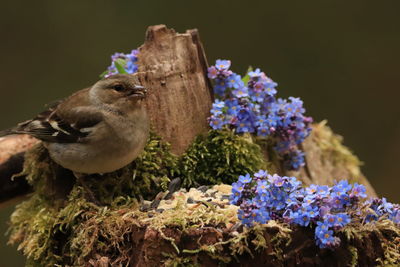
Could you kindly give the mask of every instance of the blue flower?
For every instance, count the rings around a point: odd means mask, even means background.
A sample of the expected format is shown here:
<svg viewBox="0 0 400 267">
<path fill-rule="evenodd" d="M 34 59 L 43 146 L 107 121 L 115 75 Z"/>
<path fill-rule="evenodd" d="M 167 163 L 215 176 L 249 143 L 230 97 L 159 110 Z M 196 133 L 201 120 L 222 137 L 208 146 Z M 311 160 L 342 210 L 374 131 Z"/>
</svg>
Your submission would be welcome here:
<svg viewBox="0 0 400 267">
<path fill-rule="evenodd" d="M 262 91 L 258 91 L 250 90 L 249 93 L 251 100 L 255 102 L 262 103 L 264 102 L 265 97 L 265 93 Z"/>
<path fill-rule="evenodd" d="M 208 68 L 208 77 L 211 79 L 216 79 L 218 74 L 218 71 L 216 67 L 214 66 L 212 66 Z"/>
<path fill-rule="evenodd" d="M 268 175 L 268 181 L 272 184 L 277 187 L 279 187 L 283 186 L 284 182 L 283 178 L 276 174 L 272 175 Z"/>
<path fill-rule="evenodd" d="M 214 88 L 214 92 L 216 95 L 223 96 L 225 94 L 227 87 L 227 83 L 225 79 L 218 79 L 214 80 L 216 81 Z"/>
<path fill-rule="evenodd" d="M 356 182 L 353 186 L 353 188 L 350 193 L 350 197 L 362 198 L 366 198 L 367 197 L 366 193 L 366 189 L 365 186 L 361 185 L 360 185 L 357 183 Z"/>
<path fill-rule="evenodd" d="M 385 198 L 379 199 L 375 198 L 359 204 L 360 194 L 355 194 L 350 198 L 351 192 L 363 192 L 362 187 L 357 184 L 353 186 L 344 180 L 337 183 L 332 187 L 321 185 L 311 185 L 305 188 L 301 187 L 301 182 L 294 177 L 280 176 L 276 174 L 270 176 L 265 170 L 260 170 L 252 176 L 248 174 L 240 176 L 238 182 L 232 184 L 231 204 L 241 205 L 237 216 L 245 226 L 251 226 L 255 223 L 265 223 L 271 219 L 306 227 L 315 227 L 315 236 L 316 244 L 321 248 L 332 248 L 339 245 L 340 239 L 334 236 L 334 232 L 344 227 L 352 221 L 352 216 L 357 217 L 357 221 L 369 222 L 381 218 L 388 218 L 398 225 L 400 222 L 400 205 L 388 202 Z M 361 217 L 365 212 L 369 212 L 365 218 Z"/>
<path fill-rule="evenodd" d="M 290 184 L 291 184 L 294 189 L 298 189 L 300 186 L 301 188 L 302 182 L 295 177 L 289 177 L 288 180 Z"/>
<path fill-rule="evenodd" d="M 278 121 L 280 121 L 280 117 L 279 117 L 274 114 L 270 114 L 268 117 L 266 122 L 267 122 L 268 127 L 276 127 Z"/>
<path fill-rule="evenodd" d="M 235 97 L 240 98 L 248 97 L 249 96 L 248 92 L 248 88 L 244 86 L 240 87 L 238 87 L 238 88 L 232 91 L 232 93 Z"/>
<path fill-rule="evenodd" d="M 237 133 L 255 133 L 260 137 L 269 137 L 276 142 L 275 150 L 280 158 L 283 158 L 283 165 L 286 170 L 298 170 L 305 164 L 304 159 L 304 154 L 297 148 L 310 133 L 311 129 L 310 124 L 313 121 L 308 117 L 304 117 L 304 113 L 303 102 L 298 98 L 289 97 L 289 100 L 275 98 L 277 91 L 275 88 L 278 84 L 264 74 L 260 69 L 256 69 L 248 73 L 249 80 L 245 85 L 241 76 L 229 70 L 231 63 L 229 60 L 217 60 L 215 66 L 211 66 L 208 70 L 208 76 L 214 80 L 214 92 L 217 98 L 226 103 L 227 109 L 219 109 L 214 107 L 211 111 L 212 115 L 216 117 L 222 116 L 220 121 L 209 120 L 214 122 L 213 129 L 222 129 L 222 125 L 229 124 L 229 127 L 235 129 Z"/>
<path fill-rule="evenodd" d="M 254 128 L 251 123 L 252 122 L 246 121 L 239 121 L 237 124 L 236 132 L 239 133 L 254 132 Z"/>
<path fill-rule="evenodd" d="M 332 191 L 335 193 L 344 194 L 351 190 L 352 186 L 353 185 L 349 184 L 347 180 L 341 180 L 332 187 Z"/>
<path fill-rule="evenodd" d="M 251 182 L 252 180 L 251 176 L 249 175 L 251 174 L 245 174 L 247 175 L 242 176 L 244 175 L 240 175 L 239 178 L 239 182 L 243 183 L 241 184 L 246 184 Z"/>
<path fill-rule="evenodd" d="M 225 106 L 225 102 L 223 101 L 219 101 L 221 100 L 216 99 L 212 105 L 213 109 L 220 110 L 222 110 Z"/>
<path fill-rule="evenodd" d="M 337 226 L 335 225 L 338 224 L 338 218 L 337 216 L 332 214 L 329 214 L 325 216 L 325 222 L 331 227 Z"/>
<path fill-rule="evenodd" d="M 264 136 L 262 137 L 269 135 L 270 133 L 269 127 L 263 125 L 263 126 L 258 127 L 257 131 L 257 135 L 260 136 Z"/>
<path fill-rule="evenodd" d="M 237 183 L 233 183 L 232 186 L 231 202 L 232 204 L 236 204 L 239 199 L 240 198 L 242 193 L 244 189 L 244 184 L 238 181 Z"/>
<path fill-rule="evenodd" d="M 387 199 L 383 197 L 380 202 L 381 202 L 377 209 L 378 210 L 383 212 L 384 213 L 390 213 L 392 212 L 393 204 L 389 202 L 387 202 Z"/>
<path fill-rule="evenodd" d="M 263 209 L 256 209 L 252 211 L 251 216 L 254 222 L 259 222 L 257 223 L 265 224 L 269 219 L 270 221 L 270 217 L 268 213 Z"/>
<path fill-rule="evenodd" d="M 222 119 L 224 118 L 213 116 L 211 116 L 210 119 L 210 126 L 215 130 L 221 129 L 225 124 L 224 120 Z"/>
<path fill-rule="evenodd" d="M 228 107 L 227 112 L 227 114 L 233 116 L 237 116 L 238 111 L 243 108 L 239 105 L 239 104 L 237 99 L 227 99 L 225 102 L 226 106 Z"/>
<path fill-rule="evenodd" d="M 257 182 L 257 187 L 256 192 L 259 194 L 263 192 L 267 192 L 267 191 L 269 187 L 268 183 L 266 182 L 268 181 L 262 180 Z"/>
<path fill-rule="evenodd" d="M 243 81 L 241 80 L 241 76 L 236 74 L 231 74 L 227 79 L 227 83 L 228 87 L 232 88 L 236 88 L 237 89 L 243 87 L 244 87 Z"/>
<path fill-rule="evenodd" d="M 137 56 L 138 56 L 139 51 L 137 50 L 132 50 L 130 54 L 118 53 L 114 53 L 111 57 L 111 64 L 107 69 L 107 73 L 103 76 L 106 78 L 119 73 L 121 72 L 117 69 L 116 64 L 116 63 L 118 59 L 118 64 L 122 65 L 123 68 L 125 72 L 131 74 L 137 72 L 138 68 L 138 65 L 136 64 L 138 60 Z"/>
<path fill-rule="evenodd" d="M 310 215 L 307 211 L 303 210 L 300 209 L 300 210 L 291 214 L 291 218 L 292 218 L 294 223 L 299 225 L 302 226 L 308 226 L 310 222 L 311 218 Z"/>
<path fill-rule="evenodd" d="M 266 178 L 268 174 L 268 172 L 263 170 L 260 170 L 254 174 L 255 177 L 261 179 Z"/>
<path fill-rule="evenodd" d="M 258 126 L 264 126 L 266 124 L 267 120 L 266 116 L 264 115 L 260 115 L 256 117 L 255 125 Z"/>
<path fill-rule="evenodd" d="M 249 216 L 252 214 L 248 214 L 243 211 L 244 210 L 239 210 L 238 213 L 238 218 L 241 222 L 243 224 L 247 226 L 251 226 L 253 223 L 253 218 Z"/>
<path fill-rule="evenodd" d="M 262 92 L 263 90 L 264 88 L 265 90 L 265 84 L 263 82 L 259 81 L 258 82 L 256 81 L 253 86 L 254 91 L 258 92 Z"/>
<path fill-rule="evenodd" d="M 271 197 L 270 193 L 267 191 L 263 191 L 261 192 L 257 192 L 257 194 L 255 198 L 256 199 L 260 201 L 260 206 L 265 206 L 270 201 Z"/>
<path fill-rule="evenodd" d="M 317 193 L 317 198 L 321 198 L 320 199 L 328 197 L 330 195 L 330 191 L 329 186 L 323 185 L 318 185 L 317 188 L 316 195 Z"/>
<path fill-rule="evenodd" d="M 268 87 L 263 91 L 267 92 L 265 93 L 271 96 L 274 96 L 277 92 L 278 91 L 274 88 L 272 87 Z"/>
<path fill-rule="evenodd" d="M 306 188 L 306 193 L 308 194 L 312 194 L 316 193 L 318 189 L 317 185 L 313 184 L 312 184 Z"/>
<path fill-rule="evenodd" d="M 351 219 L 349 215 L 345 213 L 339 213 L 335 216 L 337 216 L 336 223 L 337 221 L 336 226 L 338 226 L 342 227 L 349 223 L 350 223 Z"/>
<path fill-rule="evenodd" d="M 305 156 L 304 152 L 303 152 L 299 150 L 292 150 L 287 153 L 283 154 L 284 160 L 284 165 L 286 169 L 291 170 L 297 170 L 301 167 L 305 165 L 304 156 Z M 277 148 L 277 151 L 279 151 L 283 152 L 291 149 L 291 144 L 288 142 L 282 142 L 277 144 L 281 146 Z"/>
<path fill-rule="evenodd" d="M 317 223 L 317 227 L 315 229 L 315 234 L 317 237 L 321 237 L 329 230 L 329 226 L 324 220 L 323 222 L 319 221 Z"/>
<path fill-rule="evenodd" d="M 318 234 L 316 231 L 317 243 L 321 248 L 331 247 L 335 242 L 335 238 L 333 236 L 333 231 L 331 230 L 321 231 L 319 228 Z"/>
<path fill-rule="evenodd" d="M 217 70 L 228 70 L 230 68 L 231 62 L 230 60 L 216 60 L 216 62 L 215 66 Z"/>
<path fill-rule="evenodd" d="M 255 78 L 262 77 L 260 76 L 264 73 L 262 72 L 261 72 L 259 68 L 255 69 L 257 70 L 251 71 L 247 74 L 251 77 L 249 78 Z"/>
</svg>

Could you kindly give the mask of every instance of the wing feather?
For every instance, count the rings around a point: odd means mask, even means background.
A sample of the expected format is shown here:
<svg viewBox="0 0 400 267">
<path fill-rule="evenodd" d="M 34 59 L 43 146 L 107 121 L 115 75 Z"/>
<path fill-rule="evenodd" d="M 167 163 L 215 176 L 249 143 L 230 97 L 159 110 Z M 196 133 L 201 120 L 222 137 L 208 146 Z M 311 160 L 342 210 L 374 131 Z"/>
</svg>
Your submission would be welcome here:
<svg viewBox="0 0 400 267">
<path fill-rule="evenodd" d="M 14 130 L 15 133 L 22 133 L 31 135 L 39 139 L 47 142 L 68 143 L 74 143 L 78 142 L 90 134 L 90 130 L 86 130 L 93 127 L 102 121 L 103 117 L 102 113 L 95 111 L 88 107 L 78 107 L 68 112 L 68 119 L 61 117 L 55 110 L 46 117 L 41 116 L 31 120 L 19 124 Z"/>
</svg>

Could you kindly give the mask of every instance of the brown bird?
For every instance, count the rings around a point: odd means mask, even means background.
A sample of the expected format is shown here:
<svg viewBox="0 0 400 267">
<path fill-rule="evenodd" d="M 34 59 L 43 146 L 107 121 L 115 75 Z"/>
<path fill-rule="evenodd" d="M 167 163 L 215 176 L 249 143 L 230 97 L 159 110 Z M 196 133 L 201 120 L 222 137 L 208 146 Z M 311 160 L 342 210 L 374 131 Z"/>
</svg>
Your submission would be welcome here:
<svg viewBox="0 0 400 267">
<path fill-rule="evenodd" d="M 91 87 L 79 91 L 54 105 L 31 120 L 25 121 L 10 129 L 0 132 L 0 136 L 15 134 L 27 134 L 42 140 L 44 145 L 48 150 L 51 158 L 60 165 L 73 171 L 78 178 L 80 174 L 107 173 L 122 168 L 134 160 L 144 148 L 149 134 L 149 119 L 143 101 L 146 95 L 146 89 L 140 85 L 139 81 L 135 75 L 117 74 L 105 79 L 100 80 Z"/>
</svg>

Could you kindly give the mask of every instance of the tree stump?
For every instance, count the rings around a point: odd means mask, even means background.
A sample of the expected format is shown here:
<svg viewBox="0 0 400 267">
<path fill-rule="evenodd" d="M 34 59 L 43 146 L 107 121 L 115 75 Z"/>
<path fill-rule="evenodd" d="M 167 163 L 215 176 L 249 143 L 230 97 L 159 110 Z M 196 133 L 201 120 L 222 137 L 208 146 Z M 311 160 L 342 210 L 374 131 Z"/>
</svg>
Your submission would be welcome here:
<svg viewBox="0 0 400 267">
<path fill-rule="evenodd" d="M 146 34 L 145 42 L 139 49 L 139 72 L 145 73 L 141 78 L 141 82 L 149 91 L 146 102 L 152 124 L 156 133 L 163 137 L 165 141 L 171 143 L 172 152 L 181 155 L 198 134 L 206 132 L 208 128 L 207 118 L 209 117 L 212 100 L 211 87 L 207 75 L 207 62 L 197 29 L 189 30 L 183 34 L 176 33 L 173 29 L 169 29 L 164 25 L 149 27 Z"/>
<path fill-rule="evenodd" d="M 230 187 L 221 186 L 222 192 L 206 191 L 200 200 L 189 204 L 189 196 L 191 192 L 177 192 L 171 200 L 162 200 L 162 194 L 157 196 L 155 200 L 164 204 L 156 210 L 145 212 L 133 206 L 115 207 L 98 207 L 82 199 L 76 203 L 85 208 L 76 212 L 73 208 L 71 216 L 62 215 L 55 224 L 51 222 L 52 216 L 48 216 L 50 226 L 62 229 L 60 220 L 71 217 L 71 221 L 81 217 L 86 219 L 72 226 L 70 221 L 63 226 L 72 228 L 55 237 L 61 245 L 69 244 L 69 234 L 89 232 L 87 238 L 73 240 L 83 246 L 99 242 L 102 249 L 109 249 L 114 255 L 103 253 L 92 248 L 85 248 L 85 255 L 79 257 L 78 262 L 72 262 L 70 253 L 63 259 L 55 257 L 62 265 L 107 266 L 116 266 L 128 263 L 132 266 L 182 266 L 194 262 L 202 266 L 219 266 L 223 262 L 228 266 L 295 266 L 299 264 L 303 266 L 313 266 L 323 264 L 327 266 L 345 266 L 349 264 L 364 266 L 374 266 L 377 259 L 389 255 L 392 262 L 396 262 L 396 248 L 399 244 L 399 230 L 391 225 L 380 225 L 370 228 L 357 229 L 341 234 L 346 237 L 336 253 L 316 248 L 313 235 L 308 228 L 290 229 L 286 226 L 272 222 L 267 225 L 246 232 L 238 222 L 236 215 L 237 207 L 226 202 Z M 154 131 L 170 144 L 173 152 L 180 156 L 198 135 L 209 130 L 207 120 L 213 99 L 211 85 L 207 77 L 207 62 L 197 30 L 189 30 L 182 35 L 163 25 L 151 26 L 146 33 L 145 43 L 139 48 L 139 79 L 149 92 L 146 104 Z M 299 171 L 287 173 L 296 176 L 306 184 L 332 184 L 335 179 L 347 178 L 354 182 L 366 184 L 369 196 L 377 196 L 359 169 L 360 162 L 341 143 L 341 139 L 322 123 L 313 125 L 313 132 L 302 145 L 306 155 L 306 166 Z M 24 137 L 6 137 L 0 144 L 0 151 L 9 151 L 4 161 L 0 163 L 0 178 L 9 184 L 11 174 L 17 172 L 21 169 L 23 157 L 19 157 L 13 171 L 3 171 L 4 162 L 21 152 L 35 142 Z M 12 138 L 17 138 L 20 149 L 4 146 L 4 141 Z M 25 233 L 23 229 L 14 235 L 14 243 L 22 242 Z M 106 237 L 113 240 L 110 244 L 104 243 Z M 116 255 L 123 250 L 128 254 Z M 5 191 L 2 186 L 0 192 L 1 196 Z M 23 244 L 32 245 L 26 239 Z M 222 199 L 214 199 L 217 194 Z M 49 228 L 49 234 L 55 229 Z M 51 253 L 44 256 L 51 258 Z M 114 237 L 110 232 L 116 233 Z"/>
</svg>

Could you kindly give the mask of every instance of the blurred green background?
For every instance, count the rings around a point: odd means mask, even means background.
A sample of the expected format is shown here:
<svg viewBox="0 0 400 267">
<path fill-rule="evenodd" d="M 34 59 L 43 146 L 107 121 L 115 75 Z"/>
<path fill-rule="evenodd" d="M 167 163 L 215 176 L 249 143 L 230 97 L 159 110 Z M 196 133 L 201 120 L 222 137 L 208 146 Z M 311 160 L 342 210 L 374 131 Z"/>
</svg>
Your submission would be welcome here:
<svg viewBox="0 0 400 267">
<path fill-rule="evenodd" d="M 345 138 L 345 142 L 365 163 L 363 170 L 379 194 L 387 196 L 392 202 L 400 202 L 399 188 L 400 112 L 398 101 L 400 94 L 399 86 L 400 52 L 400 1 L 232 1 L 160 1 L 27 1 L 2 1 L 0 12 L 0 128 L 6 128 L 31 117 L 43 109 L 44 104 L 65 96 L 96 81 L 99 74 L 110 64 L 110 55 L 115 52 L 127 52 L 142 44 L 146 28 L 150 25 L 165 24 L 181 32 L 191 28 L 198 28 L 210 63 L 219 58 L 232 60 L 234 70 L 243 73 L 249 65 L 260 68 L 279 84 L 278 91 L 279 96 L 299 96 L 304 100 L 308 113 L 317 121 L 328 119 L 331 127 Z M 6 247 L 6 237 L 0 239 L 0 266 L 23 266 L 23 258 L 12 248 Z M 14 207 L 9 207 L 1 210 L 0 233 L 4 233 L 7 227 L 6 222 Z"/>
</svg>

